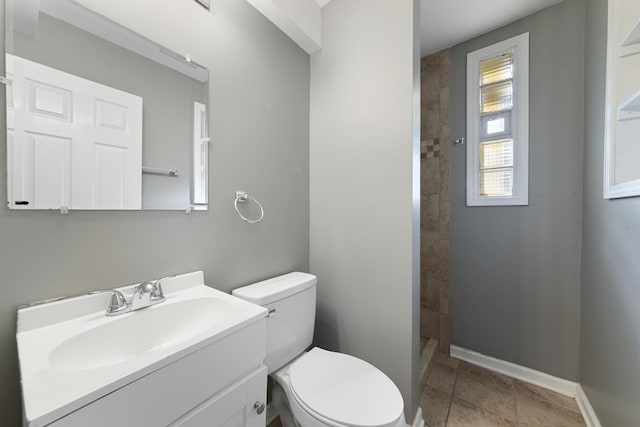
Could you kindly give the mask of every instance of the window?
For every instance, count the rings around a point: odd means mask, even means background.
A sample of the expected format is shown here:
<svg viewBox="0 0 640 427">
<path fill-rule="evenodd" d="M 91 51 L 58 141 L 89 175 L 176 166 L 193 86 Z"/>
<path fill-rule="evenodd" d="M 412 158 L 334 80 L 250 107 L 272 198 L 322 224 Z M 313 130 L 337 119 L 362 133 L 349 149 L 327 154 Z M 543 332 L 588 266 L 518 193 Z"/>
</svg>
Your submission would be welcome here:
<svg viewBox="0 0 640 427">
<path fill-rule="evenodd" d="M 528 205 L 528 145 L 529 69 L 528 65 L 529 47 L 529 34 L 525 34 L 468 54 L 467 63 L 467 206 L 520 205 Z"/>
</svg>

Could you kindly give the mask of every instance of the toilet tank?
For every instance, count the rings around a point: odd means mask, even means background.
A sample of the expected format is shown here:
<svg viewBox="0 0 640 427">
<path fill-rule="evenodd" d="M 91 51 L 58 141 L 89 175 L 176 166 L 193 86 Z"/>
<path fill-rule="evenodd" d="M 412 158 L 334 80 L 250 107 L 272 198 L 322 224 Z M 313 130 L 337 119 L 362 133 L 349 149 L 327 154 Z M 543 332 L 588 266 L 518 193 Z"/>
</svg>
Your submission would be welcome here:
<svg viewBox="0 0 640 427">
<path fill-rule="evenodd" d="M 307 273 L 293 272 L 233 290 L 232 295 L 267 308 L 270 312 L 266 322 L 266 358 L 264 362 L 268 369 L 269 374 L 277 370 L 304 352 L 312 344 L 315 320 L 316 296 L 316 276 Z"/>
</svg>

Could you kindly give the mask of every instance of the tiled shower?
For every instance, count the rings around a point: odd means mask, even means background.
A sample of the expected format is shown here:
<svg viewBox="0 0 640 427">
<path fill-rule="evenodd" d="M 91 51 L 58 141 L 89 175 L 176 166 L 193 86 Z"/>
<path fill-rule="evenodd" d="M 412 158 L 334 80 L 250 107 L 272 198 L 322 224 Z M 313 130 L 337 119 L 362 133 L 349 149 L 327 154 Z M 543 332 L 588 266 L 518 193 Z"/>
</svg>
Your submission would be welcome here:
<svg viewBox="0 0 640 427">
<path fill-rule="evenodd" d="M 421 311 L 420 334 L 423 339 L 433 338 L 438 340 L 438 348 L 440 352 L 449 353 L 450 333 L 450 216 L 451 207 L 450 196 L 450 159 L 451 141 L 450 118 L 450 49 L 421 58 Z"/>
</svg>

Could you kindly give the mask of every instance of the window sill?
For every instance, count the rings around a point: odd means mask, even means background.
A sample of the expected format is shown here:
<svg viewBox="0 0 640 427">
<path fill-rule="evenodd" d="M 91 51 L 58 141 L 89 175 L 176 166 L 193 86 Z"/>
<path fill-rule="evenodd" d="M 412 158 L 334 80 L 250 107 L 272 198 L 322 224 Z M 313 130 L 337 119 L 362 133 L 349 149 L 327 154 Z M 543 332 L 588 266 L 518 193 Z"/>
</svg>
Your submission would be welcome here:
<svg viewBox="0 0 640 427">
<path fill-rule="evenodd" d="M 528 206 L 528 198 L 520 197 L 483 197 L 477 196 L 473 198 L 467 198 L 467 206 L 473 207 L 476 206 Z"/>
</svg>

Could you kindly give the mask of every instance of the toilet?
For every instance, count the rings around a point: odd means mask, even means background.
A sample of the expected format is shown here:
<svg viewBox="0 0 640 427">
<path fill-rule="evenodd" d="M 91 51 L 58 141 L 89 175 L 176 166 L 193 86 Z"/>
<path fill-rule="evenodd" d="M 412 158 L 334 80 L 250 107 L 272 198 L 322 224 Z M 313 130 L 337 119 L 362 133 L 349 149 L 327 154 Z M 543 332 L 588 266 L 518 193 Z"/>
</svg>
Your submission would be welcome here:
<svg viewBox="0 0 640 427">
<path fill-rule="evenodd" d="M 308 351 L 313 338 L 316 302 L 316 277 L 308 273 L 294 272 L 233 290 L 232 295 L 267 308 L 269 313 L 266 324 L 266 354 L 265 363 L 269 374 L 274 380 L 273 400 L 284 427 L 405 427 L 403 400 L 398 388 L 385 374 L 367 362 L 352 356 L 315 347 Z"/>
</svg>

